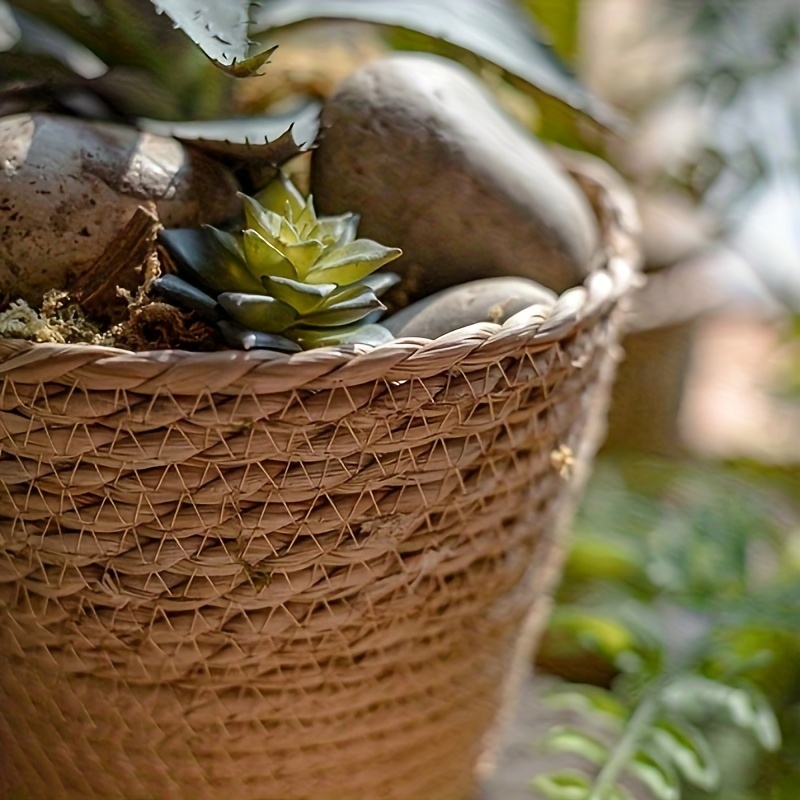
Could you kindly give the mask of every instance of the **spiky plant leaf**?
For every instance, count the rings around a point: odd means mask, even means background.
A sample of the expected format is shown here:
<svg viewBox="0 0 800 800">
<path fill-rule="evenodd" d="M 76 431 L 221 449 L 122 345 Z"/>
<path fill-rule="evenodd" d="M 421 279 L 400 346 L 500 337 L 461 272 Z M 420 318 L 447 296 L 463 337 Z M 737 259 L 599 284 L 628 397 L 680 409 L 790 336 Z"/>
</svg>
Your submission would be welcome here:
<svg viewBox="0 0 800 800">
<path fill-rule="evenodd" d="M 362 21 L 384 25 L 395 31 L 413 32 L 424 39 L 424 49 L 448 53 L 469 54 L 471 64 L 477 57 L 492 63 L 504 71 L 513 82 L 534 93 L 544 103 L 550 98 L 604 124 L 616 124 L 615 115 L 577 82 L 573 74 L 543 41 L 531 17 L 514 3 L 491 0 L 437 0 L 436 4 L 423 0 L 346 0 L 261 0 L 253 6 L 252 33 L 273 38 L 277 29 L 321 18 Z"/>
<path fill-rule="evenodd" d="M 213 0 L 152 0 L 157 10 L 168 15 L 220 68 L 238 77 L 243 77 L 256 74 L 267 61 L 275 47 L 259 53 L 253 53 L 252 43 L 249 36 L 251 0 L 228 0 L 224 4 Z"/>
</svg>

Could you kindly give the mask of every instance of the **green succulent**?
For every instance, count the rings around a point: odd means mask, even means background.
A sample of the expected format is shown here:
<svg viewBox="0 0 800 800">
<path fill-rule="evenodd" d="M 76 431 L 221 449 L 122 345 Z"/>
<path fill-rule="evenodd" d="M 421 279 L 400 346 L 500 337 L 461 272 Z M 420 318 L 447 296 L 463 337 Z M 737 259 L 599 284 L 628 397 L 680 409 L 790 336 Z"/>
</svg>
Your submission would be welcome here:
<svg viewBox="0 0 800 800">
<path fill-rule="evenodd" d="M 350 213 L 337 216 L 317 216 L 311 197 L 305 198 L 283 172 L 254 197 L 243 195 L 245 228 L 236 234 L 205 226 L 201 229 L 172 229 L 163 232 L 163 241 L 177 263 L 179 275 L 165 275 L 156 281 L 153 288 L 172 302 L 193 310 L 216 323 L 230 346 L 248 349 L 260 347 L 287 351 L 353 343 L 379 344 L 393 339 L 388 330 L 373 321 L 386 308 L 378 297 L 400 279 L 394 273 L 375 273 L 379 268 L 401 255 L 400 249 L 387 247 L 368 239 L 356 239 L 359 216 Z"/>
</svg>

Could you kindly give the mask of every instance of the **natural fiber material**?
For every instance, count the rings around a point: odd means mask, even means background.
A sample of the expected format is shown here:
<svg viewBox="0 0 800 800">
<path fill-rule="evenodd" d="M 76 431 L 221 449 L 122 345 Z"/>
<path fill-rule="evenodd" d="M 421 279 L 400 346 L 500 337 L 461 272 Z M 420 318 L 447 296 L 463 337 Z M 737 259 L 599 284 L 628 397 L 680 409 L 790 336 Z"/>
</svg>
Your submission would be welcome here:
<svg viewBox="0 0 800 800">
<path fill-rule="evenodd" d="M 471 326 L 434 341 L 407 338 L 376 348 L 313 351 L 289 357 L 268 352 L 130 352 L 99 347 L 0 342 L 0 794 L 24 798 L 315 800 L 465 800 L 474 789 L 474 769 L 503 696 L 505 680 L 536 605 L 546 597 L 557 553 L 552 534 L 578 490 L 574 475 L 591 459 L 616 357 L 620 301 L 637 277 L 628 259 L 612 246 L 608 266 L 562 297 L 552 311 L 538 306 L 512 324 Z"/>
</svg>

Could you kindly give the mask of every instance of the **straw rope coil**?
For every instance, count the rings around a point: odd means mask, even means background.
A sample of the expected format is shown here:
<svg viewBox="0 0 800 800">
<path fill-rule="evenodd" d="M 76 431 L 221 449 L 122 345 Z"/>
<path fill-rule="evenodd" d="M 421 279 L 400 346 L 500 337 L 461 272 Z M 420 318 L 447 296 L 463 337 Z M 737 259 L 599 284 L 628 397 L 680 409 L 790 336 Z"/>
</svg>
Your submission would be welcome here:
<svg viewBox="0 0 800 800">
<path fill-rule="evenodd" d="M 0 792 L 27 798 L 314 800 L 465 800 L 475 788 L 474 768 L 499 707 L 509 667 L 552 580 L 544 574 L 558 556 L 552 533 L 575 493 L 573 471 L 591 459 L 616 357 L 621 301 L 637 278 L 629 258 L 613 247 L 607 266 L 549 308 L 533 307 L 507 325 L 479 324 L 433 340 L 404 339 L 376 348 L 325 349 L 288 356 L 263 351 L 210 353 L 158 352 L 137 354 L 115 349 L 0 340 Z"/>
</svg>

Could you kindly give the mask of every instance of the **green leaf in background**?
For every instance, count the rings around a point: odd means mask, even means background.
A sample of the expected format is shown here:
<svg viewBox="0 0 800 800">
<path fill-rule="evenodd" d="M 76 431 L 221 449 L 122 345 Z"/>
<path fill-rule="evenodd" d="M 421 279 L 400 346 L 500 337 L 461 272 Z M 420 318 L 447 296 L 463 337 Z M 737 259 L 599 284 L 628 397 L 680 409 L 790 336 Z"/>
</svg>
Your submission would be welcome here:
<svg viewBox="0 0 800 800">
<path fill-rule="evenodd" d="M 569 753 L 581 756 L 591 763 L 597 765 L 601 765 L 607 761 L 609 752 L 608 747 L 595 736 L 588 734 L 573 726 L 565 725 L 559 725 L 549 730 L 541 744 L 543 751 L 547 753 Z"/>
<path fill-rule="evenodd" d="M 591 719 L 614 733 L 619 733 L 624 726 L 629 716 L 629 710 L 612 692 L 595 686 L 577 686 L 573 685 L 568 688 L 564 688 L 546 693 L 542 699 L 550 708 L 571 711 Z"/>
<path fill-rule="evenodd" d="M 753 687 L 735 687 L 695 674 L 687 674 L 676 679 L 663 690 L 662 703 L 665 708 L 690 718 L 708 714 L 716 716 L 722 713 L 736 726 L 751 733 L 766 750 L 774 750 L 780 746 L 781 736 L 777 720 L 771 706 L 762 693 Z"/>
<path fill-rule="evenodd" d="M 591 791 L 591 787 L 588 779 L 582 775 L 574 773 L 563 772 L 539 776 L 531 781 L 530 784 L 544 800 L 587 800 Z"/>
<path fill-rule="evenodd" d="M 653 726 L 649 734 L 651 746 L 660 752 L 665 759 L 669 759 L 688 782 L 708 792 L 714 791 L 719 783 L 719 771 L 708 741 L 703 733 L 684 721 L 679 725 L 671 722 L 663 721 Z"/>
<path fill-rule="evenodd" d="M 653 794 L 657 800 L 680 800 L 680 784 L 676 773 L 669 764 L 662 763 L 647 752 L 639 752 L 627 765 L 628 771 L 639 779 Z"/>
<path fill-rule="evenodd" d="M 585 89 L 538 35 L 531 19 L 514 3 L 504 0 L 439 0 L 434 4 L 424 0 L 263 0 L 254 5 L 252 32 L 264 38 L 272 36 L 276 30 L 316 19 L 356 20 L 411 31 L 478 57 L 496 65 L 510 78 L 536 93 L 544 94 L 606 126 L 614 127 L 618 119 Z"/>
</svg>

